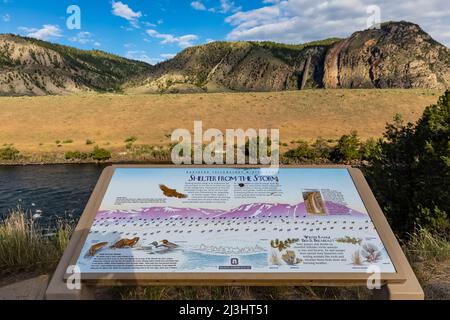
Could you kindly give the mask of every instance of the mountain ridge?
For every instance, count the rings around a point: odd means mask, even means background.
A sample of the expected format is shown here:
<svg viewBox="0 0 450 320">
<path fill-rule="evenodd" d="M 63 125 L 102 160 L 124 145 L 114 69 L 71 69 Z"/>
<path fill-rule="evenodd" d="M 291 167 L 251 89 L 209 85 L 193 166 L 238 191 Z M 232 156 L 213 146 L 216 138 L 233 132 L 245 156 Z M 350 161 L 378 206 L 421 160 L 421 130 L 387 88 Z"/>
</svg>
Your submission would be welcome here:
<svg viewBox="0 0 450 320">
<path fill-rule="evenodd" d="M 264 41 L 214 42 L 184 49 L 173 58 L 152 66 L 144 62 L 128 59 L 97 50 L 83 50 L 35 39 L 8 34 L 0 36 L 0 95 L 60 95 L 87 92 L 166 93 L 216 92 L 239 91 L 277 91 L 322 88 L 401 88 L 446 89 L 450 87 L 450 50 L 435 40 L 414 23 L 402 21 L 383 23 L 380 29 L 369 29 L 356 32 L 344 39 L 332 38 L 301 44 L 286 44 Z"/>
<path fill-rule="evenodd" d="M 67 94 L 83 92 L 117 92 L 126 79 L 132 76 L 137 72 L 141 73 L 153 67 L 143 62 L 128 59 L 97 50 L 84 50 L 31 38 L 8 34 L 1 34 L 0 39 L 0 95 L 50 95 Z"/>
</svg>

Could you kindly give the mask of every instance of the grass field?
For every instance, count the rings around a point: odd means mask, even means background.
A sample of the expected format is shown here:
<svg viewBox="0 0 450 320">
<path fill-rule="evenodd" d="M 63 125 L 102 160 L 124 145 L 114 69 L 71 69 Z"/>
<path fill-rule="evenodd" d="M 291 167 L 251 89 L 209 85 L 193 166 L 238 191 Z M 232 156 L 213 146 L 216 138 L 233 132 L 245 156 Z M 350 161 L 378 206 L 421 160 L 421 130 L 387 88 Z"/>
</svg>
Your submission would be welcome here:
<svg viewBox="0 0 450 320">
<path fill-rule="evenodd" d="M 223 130 L 227 128 L 279 128 L 281 141 L 287 143 L 295 139 L 313 140 L 320 136 L 327 139 L 334 139 L 353 130 L 357 130 L 359 135 L 363 138 L 380 136 L 384 130 L 386 122 L 391 121 L 395 113 L 400 113 L 406 121 L 416 120 L 422 113 L 423 109 L 436 101 L 441 92 L 426 90 L 308 90 L 292 92 L 191 94 L 167 95 L 87 95 L 31 97 L 0 97 L 0 146 L 4 144 L 12 144 L 23 153 L 36 154 L 50 152 L 63 152 L 69 150 L 92 151 L 92 145 L 85 144 L 87 140 L 116 152 L 125 149 L 125 140 L 133 136 L 137 138 L 136 144 L 163 145 L 170 143 L 170 133 L 177 128 L 186 128 L 193 132 L 193 120 L 203 120 L 203 129 L 216 128 Z"/>
</svg>

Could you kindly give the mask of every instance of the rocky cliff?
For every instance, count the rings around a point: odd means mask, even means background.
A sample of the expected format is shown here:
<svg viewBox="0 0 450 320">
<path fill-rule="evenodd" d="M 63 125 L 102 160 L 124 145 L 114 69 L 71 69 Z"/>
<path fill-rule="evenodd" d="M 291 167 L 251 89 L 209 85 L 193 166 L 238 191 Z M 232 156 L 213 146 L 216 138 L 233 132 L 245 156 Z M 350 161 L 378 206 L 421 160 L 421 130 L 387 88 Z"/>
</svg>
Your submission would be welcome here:
<svg viewBox="0 0 450 320">
<path fill-rule="evenodd" d="M 324 87 L 329 88 L 429 88 L 444 89 L 450 87 L 450 50 L 434 40 L 417 25 L 406 22 L 382 24 L 381 29 L 367 30 L 355 33 L 350 37 L 334 44 L 326 54 L 324 70 Z"/>
</svg>

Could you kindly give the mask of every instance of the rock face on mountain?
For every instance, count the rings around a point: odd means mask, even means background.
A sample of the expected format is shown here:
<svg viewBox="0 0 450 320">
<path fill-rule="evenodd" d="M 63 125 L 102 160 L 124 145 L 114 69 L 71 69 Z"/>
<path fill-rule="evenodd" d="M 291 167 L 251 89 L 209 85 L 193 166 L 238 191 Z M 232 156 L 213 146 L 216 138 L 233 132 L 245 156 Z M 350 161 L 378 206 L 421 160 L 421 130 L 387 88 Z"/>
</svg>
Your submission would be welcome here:
<svg viewBox="0 0 450 320">
<path fill-rule="evenodd" d="M 326 54 L 323 83 L 325 88 L 429 88 L 444 89 L 450 87 L 450 50 L 434 40 L 417 25 L 406 22 L 386 23 L 379 29 L 368 30 L 354 33 L 351 37 L 340 41 L 333 45 Z"/>
<path fill-rule="evenodd" d="M 127 89 L 131 92 L 174 92 L 235 90 L 240 91 L 267 91 L 294 90 L 306 88 L 417 88 L 444 89 L 450 87 L 450 50 L 434 40 L 417 25 L 407 22 L 390 22 L 382 25 L 380 29 L 371 29 L 355 33 L 347 39 L 332 39 L 301 45 L 287 45 L 268 42 L 217 42 L 186 49 L 171 60 L 156 65 L 140 85 Z"/>
<path fill-rule="evenodd" d="M 152 67 L 147 63 L 133 61 L 99 51 L 84 51 L 69 47 L 54 44 L 30 38 L 26 38 L 13 35 L 0 35 L 0 95 L 34 95 L 67 94 L 90 91 L 117 91 L 121 84 L 137 73 L 144 73 Z"/>
</svg>

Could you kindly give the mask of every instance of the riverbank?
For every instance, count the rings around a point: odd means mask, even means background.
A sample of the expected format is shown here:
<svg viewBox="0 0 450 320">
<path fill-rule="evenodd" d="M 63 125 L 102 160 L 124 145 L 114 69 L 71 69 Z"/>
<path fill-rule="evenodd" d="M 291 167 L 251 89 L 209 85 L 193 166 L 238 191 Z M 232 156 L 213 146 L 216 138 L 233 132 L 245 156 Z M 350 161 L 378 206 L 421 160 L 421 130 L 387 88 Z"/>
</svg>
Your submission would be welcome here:
<svg viewBox="0 0 450 320">
<path fill-rule="evenodd" d="M 145 145 L 140 145 L 129 142 L 125 151 L 112 151 L 95 146 L 91 152 L 73 151 L 68 151 L 63 154 L 57 153 L 48 154 L 44 156 L 23 154 L 13 146 L 9 145 L 0 149 L 0 165 L 66 164 L 162 164 L 171 164 L 171 147 L 156 147 Z M 374 153 L 378 152 L 381 140 L 373 138 L 362 140 L 355 130 L 336 139 L 326 139 L 319 137 L 311 143 L 303 139 L 292 140 L 288 143 L 279 143 L 279 164 L 314 164 L 318 165 L 329 164 L 352 164 L 358 166 L 366 160 L 370 160 Z M 247 143 L 244 154 L 249 154 L 249 148 Z M 269 140 L 269 149 L 274 147 L 273 142 Z M 239 148 L 235 144 L 235 150 Z M 222 157 L 226 159 L 226 154 Z"/>
</svg>

